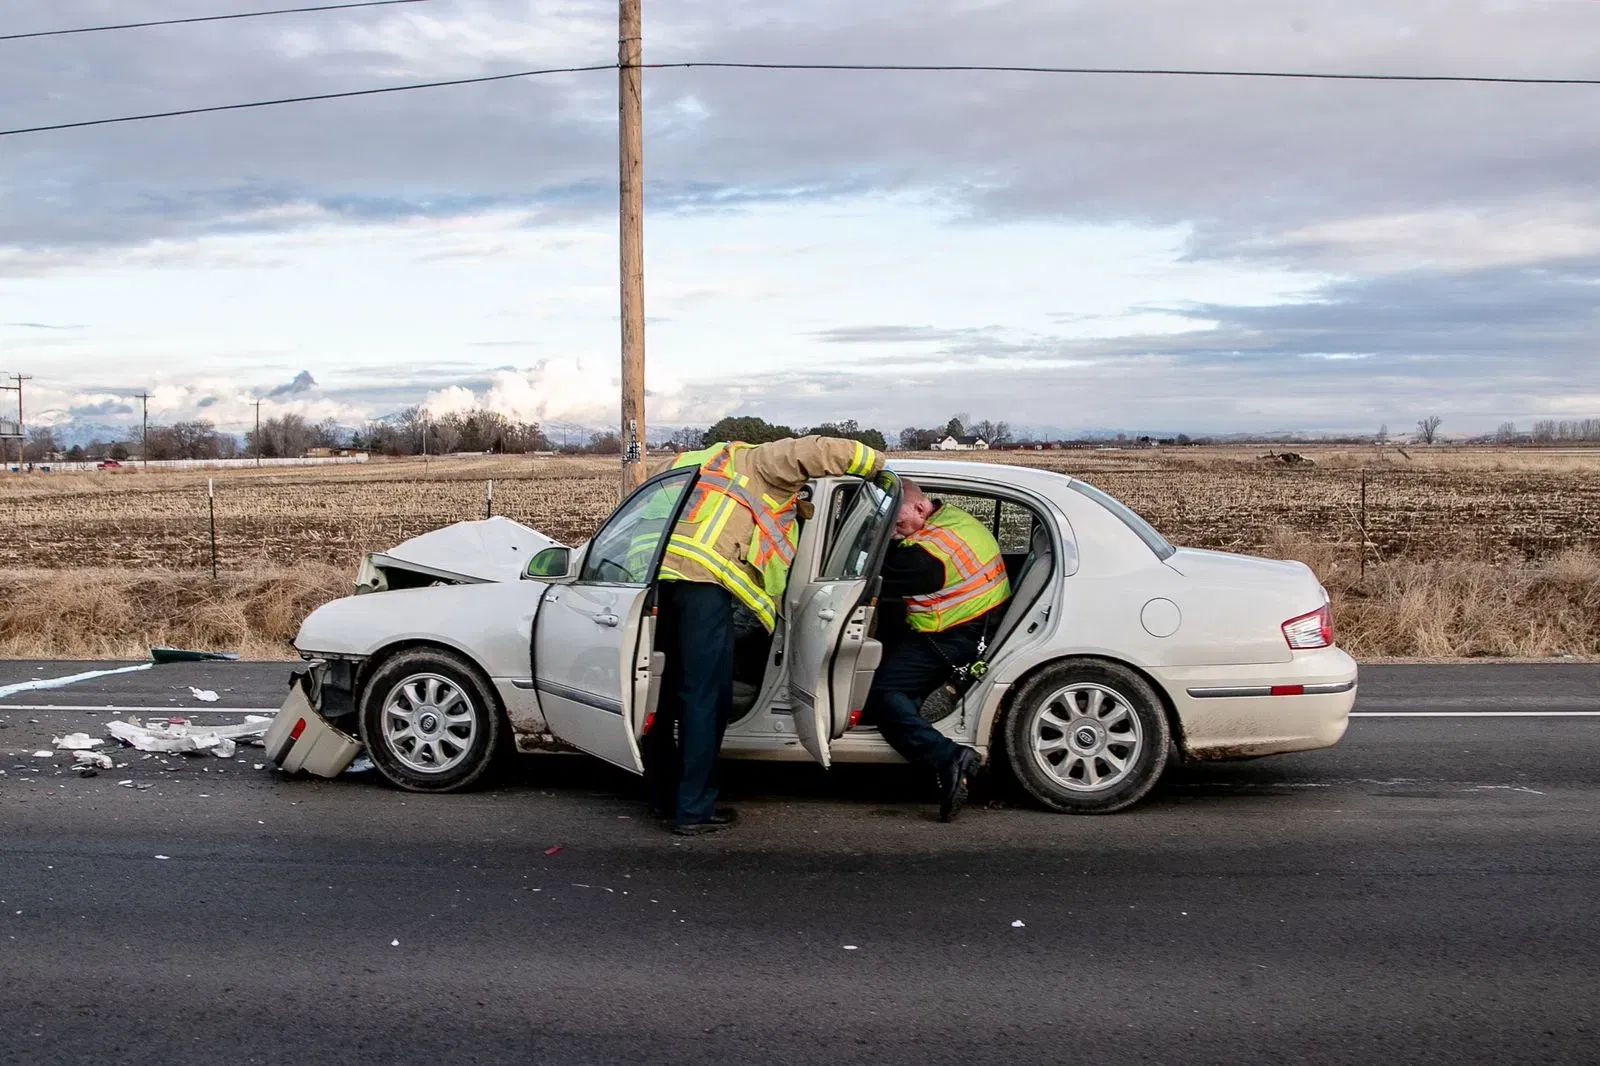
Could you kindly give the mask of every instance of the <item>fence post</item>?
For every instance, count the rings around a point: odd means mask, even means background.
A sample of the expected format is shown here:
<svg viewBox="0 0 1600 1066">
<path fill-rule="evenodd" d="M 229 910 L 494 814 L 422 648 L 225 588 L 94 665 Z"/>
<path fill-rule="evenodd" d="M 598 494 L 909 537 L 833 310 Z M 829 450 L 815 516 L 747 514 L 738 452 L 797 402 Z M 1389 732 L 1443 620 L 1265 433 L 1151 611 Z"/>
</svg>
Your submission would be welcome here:
<svg viewBox="0 0 1600 1066">
<path fill-rule="evenodd" d="M 486 518 L 493 518 L 493 479 L 488 479 L 486 485 L 486 493 L 485 497 L 486 507 Z"/>
<path fill-rule="evenodd" d="M 1360 522 L 1359 534 L 1361 539 L 1360 552 L 1360 580 L 1364 582 L 1365 574 L 1368 536 L 1367 513 L 1367 477 L 1364 468 L 1360 474 Z"/>
<path fill-rule="evenodd" d="M 215 512 L 214 479 L 208 477 L 208 507 L 210 532 L 211 566 L 213 581 L 217 579 L 218 573 L 216 523 Z"/>
</svg>

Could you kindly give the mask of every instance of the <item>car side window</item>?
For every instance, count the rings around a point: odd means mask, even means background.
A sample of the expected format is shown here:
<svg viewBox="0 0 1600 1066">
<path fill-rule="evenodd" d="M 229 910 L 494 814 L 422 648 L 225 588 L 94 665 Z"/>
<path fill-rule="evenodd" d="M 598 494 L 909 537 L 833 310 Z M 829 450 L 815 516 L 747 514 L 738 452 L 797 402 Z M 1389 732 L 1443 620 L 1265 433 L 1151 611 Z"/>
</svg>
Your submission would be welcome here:
<svg viewBox="0 0 1600 1066">
<path fill-rule="evenodd" d="M 653 579 L 655 566 L 681 496 L 697 471 L 690 467 L 666 477 L 646 484 L 629 497 L 591 539 L 578 580 L 589 583 L 645 585 Z"/>
<path fill-rule="evenodd" d="M 885 524 L 893 521 L 894 498 L 875 483 L 862 483 L 837 487 L 831 500 L 830 539 L 819 576 L 825 580 L 855 580 L 864 576 Z"/>
<path fill-rule="evenodd" d="M 1030 551 L 1035 520 L 1033 511 L 1028 507 L 1009 501 L 1001 501 L 1000 506 L 997 539 L 1002 552 L 1009 554 L 1018 553 L 1025 554 Z"/>
</svg>

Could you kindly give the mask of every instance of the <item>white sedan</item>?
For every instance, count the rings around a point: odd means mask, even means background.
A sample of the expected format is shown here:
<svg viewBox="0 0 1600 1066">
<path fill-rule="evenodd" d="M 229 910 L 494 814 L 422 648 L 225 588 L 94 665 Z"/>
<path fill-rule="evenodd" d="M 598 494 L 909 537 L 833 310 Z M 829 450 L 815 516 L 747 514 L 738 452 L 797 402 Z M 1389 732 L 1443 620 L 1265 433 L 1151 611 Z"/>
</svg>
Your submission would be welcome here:
<svg viewBox="0 0 1600 1066">
<path fill-rule="evenodd" d="M 815 514 L 804 523 L 777 632 L 744 625 L 737 644 L 735 713 L 721 753 L 729 758 L 895 763 L 899 757 L 860 714 L 897 605 L 877 599 L 877 572 L 890 541 L 901 476 L 988 522 L 1000 541 L 1014 591 L 988 641 L 985 672 L 956 697 L 932 698 L 923 709 L 945 734 L 976 749 L 1044 808 L 1069 813 L 1108 813 L 1139 801 L 1175 761 L 1245 758 L 1330 746 L 1343 736 L 1355 697 L 1357 664 L 1335 645 L 1327 593 L 1304 564 L 1175 547 L 1129 508 L 1081 480 L 1043 470 L 953 461 L 895 461 L 879 484 L 832 478 L 808 486 Z M 634 772 L 642 772 L 640 738 L 652 725 L 664 663 L 655 645 L 654 576 L 664 538 L 697 473 L 683 468 L 655 477 L 625 501 L 587 543 L 570 549 L 505 518 L 457 524 L 365 558 L 355 595 L 323 605 L 305 620 L 294 643 L 311 667 L 295 687 L 268 744 L 281 767 L 337 774 L 363 746 L 382 775 L 401 789 L 441 793 L 469 787 L 506 751 L 575 748 Z"/>
</svg>

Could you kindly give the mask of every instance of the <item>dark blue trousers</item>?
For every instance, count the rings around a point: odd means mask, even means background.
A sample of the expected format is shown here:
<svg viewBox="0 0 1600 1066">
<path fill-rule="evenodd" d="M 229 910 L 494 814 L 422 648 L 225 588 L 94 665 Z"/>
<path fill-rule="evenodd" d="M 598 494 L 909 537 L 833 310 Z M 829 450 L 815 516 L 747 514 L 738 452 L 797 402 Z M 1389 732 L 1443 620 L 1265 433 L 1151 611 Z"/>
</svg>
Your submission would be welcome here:
<svg viewBox="0 0 1600 1066">
<path fill-rule="evenodd" d="M 665 666 L 656 718 L 644 740 L 644 755 L 654 808 L 673 815 L 679 825 L 708 821 L 716 808 L 715 765 L 731 712 L 734 647 L 733 598 L 722 586 L 697 582 L 667 581 L 660 584 L 655 648 L 665 654 Z"/>
<path fill-rule="evenodd" d="M 889 650 L 885 660 L 875 673 L 863 715 L 868 724 L 875 724 L 887 741 L 906 761 L 937 771 L 944 769 L 956 756 L 961 746 L 938 731 L 918 710 L 923 700 L 953 675 L 954 666 L 968 664 L 974 659 L 980 635 L 976 627 L 971 624 L 936 634 L 910 632 Z"/>
</svg>

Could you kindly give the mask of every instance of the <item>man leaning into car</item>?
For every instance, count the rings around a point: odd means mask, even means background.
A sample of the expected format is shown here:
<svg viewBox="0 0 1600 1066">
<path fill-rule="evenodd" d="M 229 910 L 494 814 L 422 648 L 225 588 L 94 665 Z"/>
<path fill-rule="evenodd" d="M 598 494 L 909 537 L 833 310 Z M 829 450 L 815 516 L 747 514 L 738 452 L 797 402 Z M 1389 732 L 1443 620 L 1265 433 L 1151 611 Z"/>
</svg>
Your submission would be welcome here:
<svg viewBox="0 0 1600 1066">
<path fill-rule="evenodd" d="M 989 528 L 966 511 L 928 496 L 913 482 L 902 478 L 902 499 L 894 531 L 898 540 L 884 561 L 882 599 L 904 599 L 908 633 L 889 647 L 884 662 L 875 673 L 863 715 L 904 759 L 932 771 L 938 780 L 941 821 L 953 820 L 966 800 L 968 776 L 980 765 L 976 752 L 949 739 L 920 714 L 920 703 L 961 667 L 969 666 L 978 658 L 996 612 L 1010 597 L 1010 588 L 1000 548 Z"/>
<path fill-rule="evenodd" d="M 720 443 L 678 456 L 672 467 L 699 466 L 698 480 L 666 547 L 660 570 L 659 642 L 666 658 L 660 707 L 643 744 L 654 815 L 672 821 L 675 834 L 696 835 L 733 825 L 737 812 L 715 807 L 714 766 L 732 707 L 735 602 L 751 612 L 770 633 L 774 626 L 798 539 L 799 491 L 813 478 L 848 476 L 873 478 L 883 470 L 884 458 L 875 450 L 852 440 L 810 436 L 764 444 Z"/>
</svg>

